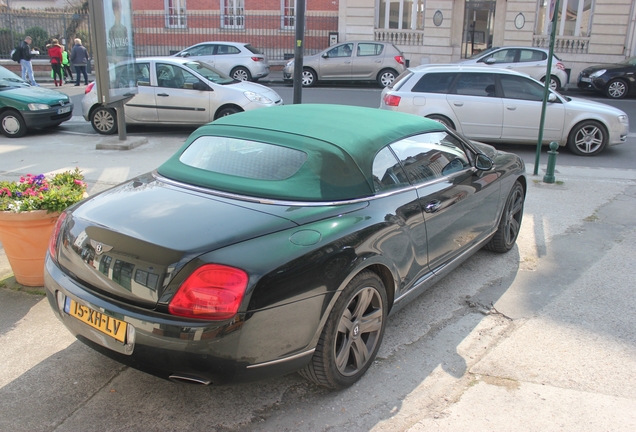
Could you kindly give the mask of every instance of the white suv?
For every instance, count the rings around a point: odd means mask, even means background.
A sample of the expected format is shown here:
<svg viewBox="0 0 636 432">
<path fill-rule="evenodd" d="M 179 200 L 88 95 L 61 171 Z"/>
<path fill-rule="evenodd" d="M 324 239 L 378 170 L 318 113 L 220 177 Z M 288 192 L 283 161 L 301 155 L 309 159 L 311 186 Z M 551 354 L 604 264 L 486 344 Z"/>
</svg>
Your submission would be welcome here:
<svg viewBox="0 0 636 432">
<path fill-rule="evenodd" d="M 537 144 L 544 91 L 545 87 L 542 83 L 526 75 L 505 69 L 455 65 L 426 65 L 408 69 L 382 92 L 380 108 L 409 113 L 434 119 L 459 132 L 468 138 L 489 143 L 526 144 Z M 574 154 L 591 156 L 600 153 L 606 146 L 625 142 L 629 129 L 628 117 L 625 112 L 608 105 L 584 99 L 567 97 L 549 89 L 542 144 L 548 144 L 552 141 L 568 147 Z"/>
</svg>

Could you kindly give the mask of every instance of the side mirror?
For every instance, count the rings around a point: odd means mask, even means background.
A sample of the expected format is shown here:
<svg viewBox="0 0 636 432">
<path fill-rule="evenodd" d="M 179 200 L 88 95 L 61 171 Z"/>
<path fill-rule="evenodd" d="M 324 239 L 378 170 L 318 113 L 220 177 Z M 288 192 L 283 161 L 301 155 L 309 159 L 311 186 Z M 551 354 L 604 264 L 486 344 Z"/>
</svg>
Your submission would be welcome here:
<svg viewBox="0 0 636 432">
<path fill-rule="evenodd" d="M 550 92 L 548 96 L 548 102 L 556 102 L 557 100 L 557 96 L 553 93 Z"/>
<path fill-rule="evenodd" d="M 485 155 L 480 153 L 481 154 L 477 154 L 475 166 L 478 170 L 487 171 L 493 168 L 494 164 L 494 163 L 490 158 Z"/>
<path fill-rule="evenodd" d="M 329 56 L 327 52 L 326 52 L 322 54 L 322 57 L 325 58 L 329 58 Z"/>
<path fill-rule="evenodd" d="M 486 64 L 491 65 L 496 63 L 496 60 L 495 59 L 491 57 L 492 58 L 488 58 L 485 62 Z"/>
<path fill-rule="evenodd" d="M 200 81 L 198 81 L 193 84 L 192 88 L 196 90 L 207 91 L 211 89 L 204 83 Z"/>
</svg>

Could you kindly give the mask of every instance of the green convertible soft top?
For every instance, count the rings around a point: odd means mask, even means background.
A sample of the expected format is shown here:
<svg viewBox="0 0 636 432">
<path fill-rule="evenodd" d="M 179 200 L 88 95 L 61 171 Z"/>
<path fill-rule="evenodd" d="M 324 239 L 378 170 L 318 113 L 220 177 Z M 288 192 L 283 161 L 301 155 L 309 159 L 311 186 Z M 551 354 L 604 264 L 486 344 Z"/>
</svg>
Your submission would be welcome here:
<svg viewBox="0 0 636 432">
<path fill-rule="evenodd" d="M 409 136 L 429 132 L 446 130 L 440 123 L 413 115 L 377 109 L 327 104 L 297 104 L 262 109 L 226 116 L 197 129 L 175 155 L 158 168 L 158 174 L 174 180 L 225 192 L 260 198 L 299 201 L 337 201 L 364 197 L 373 195 L 372 164 L 376 153 L 388 144 Z M 308 156 L 301 167 L 291 176 L 280 180 L 265 180 L 225 174 L 191 166 L 182 162 L 180 158 L 184 151 L 194 142 L 205 137 L 221 137 L 272 144 L 302 151 Z"/>
</svg>

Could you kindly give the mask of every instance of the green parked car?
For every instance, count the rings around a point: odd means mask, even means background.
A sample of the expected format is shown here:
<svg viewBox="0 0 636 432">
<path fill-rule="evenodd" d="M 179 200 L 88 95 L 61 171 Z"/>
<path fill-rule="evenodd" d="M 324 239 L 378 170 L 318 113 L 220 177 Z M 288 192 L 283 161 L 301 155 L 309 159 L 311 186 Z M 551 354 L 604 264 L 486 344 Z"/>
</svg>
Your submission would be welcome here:
<svg viewBox="0 0 636 432">
<path fill-rule="evenodd" d="M 0 122 L 2 134 L 9 138 L 18 138 L 24 136 L 28 129 L 36 128 L 53 127 L 57 126 L 71 118 L 73 114 L 73 104 L 68 95 L 54 90 L 32 86 L 17 75 L 0 65 Z"/>
</svg>

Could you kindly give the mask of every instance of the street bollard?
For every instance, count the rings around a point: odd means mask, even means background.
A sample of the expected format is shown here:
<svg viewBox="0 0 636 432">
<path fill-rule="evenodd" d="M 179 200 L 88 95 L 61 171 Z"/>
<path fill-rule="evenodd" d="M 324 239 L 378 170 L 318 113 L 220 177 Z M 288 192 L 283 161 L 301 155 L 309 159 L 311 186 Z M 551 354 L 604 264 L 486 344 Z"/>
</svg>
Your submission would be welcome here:
<svg viewBox="0 0 636 432">
<path fill-rule="evenodd" d="M 548 183 L 555 183 L 555 177 L 554 175 L 556 162 L 556 158 L 558 153 L 557 150 L 559 146 L 558 143 L 554 141 L 550 143 L 550 151 L 548 151 L 548 158 L 546 174 L 543 178 L 543 182 Z"/>
</svg>

